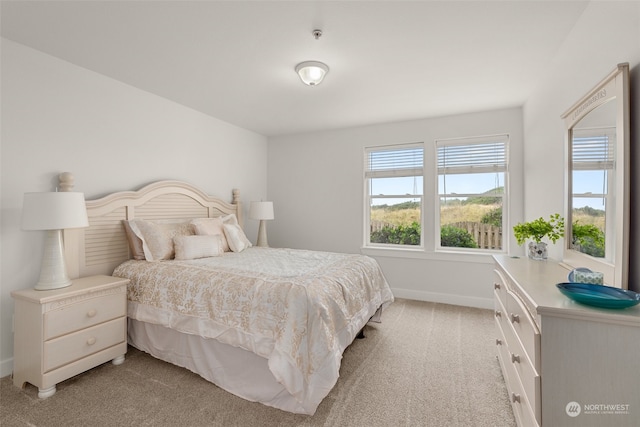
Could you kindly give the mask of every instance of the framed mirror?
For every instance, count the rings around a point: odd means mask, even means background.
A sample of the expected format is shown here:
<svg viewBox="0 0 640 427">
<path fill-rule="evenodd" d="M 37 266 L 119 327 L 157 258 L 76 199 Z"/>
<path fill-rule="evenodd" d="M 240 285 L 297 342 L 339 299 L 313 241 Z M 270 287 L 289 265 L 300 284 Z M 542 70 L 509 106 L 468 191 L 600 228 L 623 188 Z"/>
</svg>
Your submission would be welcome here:
<svg viewBox="0 0 640 427">
<path fill-rule="evenodd" d="M 571 268 L 584 267 L 604 273 L 604 284 L 626 289 L 628 285 L 629 241 L 629 186 L 630 166 L 629 65 L 625 63 L 618 65 L 616 69 L 568 110 L 563 116 L 566 127 L 565 157 L 567 161 L 565 169 L 565 235 L 564 262 Z"/>
</svg>

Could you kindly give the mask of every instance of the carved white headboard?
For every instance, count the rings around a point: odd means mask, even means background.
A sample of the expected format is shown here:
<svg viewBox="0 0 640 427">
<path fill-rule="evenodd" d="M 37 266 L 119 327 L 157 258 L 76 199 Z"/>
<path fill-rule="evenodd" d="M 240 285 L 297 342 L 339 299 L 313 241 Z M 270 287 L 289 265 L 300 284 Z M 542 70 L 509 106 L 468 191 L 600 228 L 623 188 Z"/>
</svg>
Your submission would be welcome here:
<svg viewBox="0 0 640 427">
<path fill-rule="evenodd" d="M 115 267 L 131 257 L 122 221 L 135 218 L 152 219 L 182 219 L 215 217 L 234 213 L 242 226 L 242 212 L 238 189 L 233 189 L 231 203 L 210 196 L 189 184 L 178 181 L 158 181 L 135 191 L 116 192 L 98 199 L 86 201 L 89 227 L 85 228 L 64 230 L 65 255 L 69 278 L 74 278 L 100 274 L 111 275 Z M 68 172 L 59 175 L 60 191 L 73 191 L 73 175 Z"/>
</svg>

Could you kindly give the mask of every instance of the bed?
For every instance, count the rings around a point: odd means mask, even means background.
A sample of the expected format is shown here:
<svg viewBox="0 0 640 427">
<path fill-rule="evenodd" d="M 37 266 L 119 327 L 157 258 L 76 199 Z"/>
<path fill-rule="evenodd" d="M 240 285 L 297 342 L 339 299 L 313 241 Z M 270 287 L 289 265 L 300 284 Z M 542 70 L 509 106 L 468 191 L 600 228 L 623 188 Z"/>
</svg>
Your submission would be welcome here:
<svg viewBox="0 0 640 427">
<path fill-rule="evenodd" d="M 159 181 L 135 191 L 117 192 L 95 200 L 86 200 L 89 228 L 64 230 L 66 258 L 70 277 L 105 274 L 128 278 L 128 334 L 129 344 L 160 359 L 186 368 L 239 397 L 290 412 L 312 415 L 338 379 L 342 354 L 369 321 L 379 321 L 382 310 L 393 301 L 393 296 L 377 262 L 364 255 L 274 248 L 252 247 L 242 230 L 243 212 L 238 191 L 233 189 L 231 203 L 212 197 L 189 184 L 177 181 Z M 60 189 L 70 191 L 74 185 L 70 174 L 62 174 Z"/>
</svg>

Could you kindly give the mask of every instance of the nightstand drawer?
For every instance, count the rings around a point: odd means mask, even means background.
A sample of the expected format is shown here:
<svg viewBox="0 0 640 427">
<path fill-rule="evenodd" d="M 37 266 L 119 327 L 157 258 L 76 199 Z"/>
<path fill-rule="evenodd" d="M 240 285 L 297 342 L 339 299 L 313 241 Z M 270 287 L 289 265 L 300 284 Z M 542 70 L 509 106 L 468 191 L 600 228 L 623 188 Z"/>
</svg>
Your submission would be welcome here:
<svg viewBox="0 0 640 427">
<path fill-rule="evenodd" d="M 120 317 L 120 318 L 95 326 L 58 338 L 44 342 L 44 371 L 46 372 L 125 341 L 126 339 L 126 317 Z"/>
<path fill-rule="evenodd" d="M 123 292 L 114 293 L 106 295 L 99 295 L 52 310 L 44 314 L 44 339 L 46 340 L 108 321 L 126 315 L 126 295 L 123 287 Z"/>
</svg>

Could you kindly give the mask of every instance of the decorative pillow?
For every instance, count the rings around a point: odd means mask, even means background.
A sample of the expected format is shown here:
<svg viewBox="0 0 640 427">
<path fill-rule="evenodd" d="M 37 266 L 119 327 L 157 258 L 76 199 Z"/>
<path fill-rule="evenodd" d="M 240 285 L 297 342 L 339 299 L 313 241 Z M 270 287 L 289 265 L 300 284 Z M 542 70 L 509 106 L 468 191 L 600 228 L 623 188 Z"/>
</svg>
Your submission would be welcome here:
<svg viewBox="0 0 640 427">
<path fill-rule="evenodd" d="M 252 246 L 241 228 L 238 224 L 224 224 L 223 227 L 226 238 L 230 248 L 234 252 L 240 252 L 247 248 Z"/>
<path fill-rule="evenodd" d="M 190 221 L 180 220 L 151 221 L 136 219 L 129 221 L 132 231 L 142 240 L 144 254 L 147 261 L 169 260 L 175 256 L 173 238 L 180 235 L 193 235 L 192 227 Z"/>
<path fill-rule="evenodd" d="M 122 220 L 123 224 L 131 255 L 132 255 L 133 259 L 140 260 L 145 260 L 145 256 L 143 248 L 143 243 L 141 239 L 137 236 L 131 228 L 128 220 Z"/>
<path fill-rule="evenodd" d="M 231 214 L 221 217 L 223 221 L 223 224 L 239 225 L 237 218 L 235 214 Z"/>
<path fill-rule="evenodd" d="M 223 227 L 223 217 L 218 217 L 214 218 L 203 218 L 195 219 L 191 221 L 195 234 L 200 235 L 220 235 L 224 251 L 228 252 L 230 249 L 226 238 L 224 234 Z"/>
<path fill-rule="evenodd" d="M 174 237 L 175 259 L 178 260 L 188 260 L 208 257 L 221 256 L 224 252 L 222 244 L 222 236 L 218 235 L 191 235 L 185 236 L 183 235 Z"/>
</svg>

